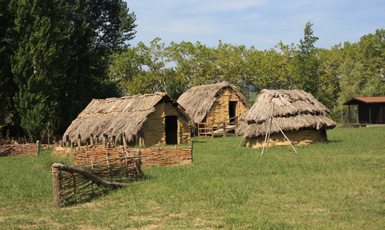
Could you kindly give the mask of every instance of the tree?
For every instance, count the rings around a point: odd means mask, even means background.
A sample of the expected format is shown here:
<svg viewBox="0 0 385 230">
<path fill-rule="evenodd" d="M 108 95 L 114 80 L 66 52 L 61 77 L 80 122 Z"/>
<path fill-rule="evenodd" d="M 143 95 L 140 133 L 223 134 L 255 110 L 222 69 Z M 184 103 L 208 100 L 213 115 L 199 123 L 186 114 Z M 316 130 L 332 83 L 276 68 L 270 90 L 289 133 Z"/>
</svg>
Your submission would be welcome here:
<svg viewBox="0 0 385 230">
<path fill-rule="evenodd" d="M 14 24 L 16 11 L 15 4 L 7 0 L 0 0 L 1 7 L 0 10 L 0 18 L 1 16 L 0 25 L 0 128 L 8 123 L 13 122 L 9 118 L 16 116 L 16 108 L 14 107 L 14 103 L 13 98 L 17 90 L 17 88 L 13 80 L 11 60 L 11 56 L 13 55 L 16 44 L 14 39 L 15 33 L 13 29 L 15 26 Z"/>
<path fill-rule="evenodd" d="M 57 0 L 38 1 L 30 0 L 12 1 L 16 10 L 14 31 L 16 31 L 14 41 L 17 43 L 10 58 L 13 80 L 17 88 L 17 92 L 14 98 L 17 110 L 21 118 L 21 124 L 31 137 L 37 139 L 49 126 L 49 130 L 61 134 L 69 124 L 92 98 L 102 98 L 119 95 L 115 82 L 110 80 L 107 73 L 110 62 L 110 55 L 115 51 L 123 50 L 128 40 L 132 39 L 135 33 L 135 14 L 129 14 L 126 3 L 120 0 L 107 1 L 103 0 L 96 1 L 76 0 L 69 1 Z"/>
<path fill-rule="evenodd" d="M 339 91 L 340 93 L 340 74 L 341 74 L 339 70 L 344 60 L 344 51 L 341 47 L 341 45 L 337 45 L 329 49 L 324 49 L 320 50 L 319 55 L 319 65 L 318 69 L 319 73 L 318 98 L 325 106 L 331 109 L 335 107 Z"/>
<path fill-rule="evenodd" d="M 62 22 L 64 14 L 60 6 L 64 3 L 58 0 L 42 1 L 41 2 L 24 0 L 18 2 L 18 7 L 15 21 L 18 41 L 18 46 L 12 58 L 12 70 L 14 81 L 18 88 L 18 91 L 15 96 L 16 107 L 21 119 L 21 125 L 28 133 L 32 139 L 38 139 L 49 123 L 59 118 L 54 115 L 58 108 L 58 104 L 57 100 L 58 94 L 56 83 L 64 74 L 61 64 L 61 59 L 65 51 L 64 47 L 68 29 Z"/>
<path fill-rule="evenodd" d="M 65 60 L 65 77 L 60 83 L 61 94 L 63 97 L 60 101 L 61 114 L 63 119 L 60 126 L 61 133 L 84 107 L 89 103 L 92 98 L 103 98 L 115 96 L 119 96 L 119 92 L 116 87 L 116 83 L 110 79 L 108 73 L 111 55 L 115 52 L 122 51 L 128 46 L 127 42 L 135 36 L 135 15 L 130 13 L 126 3 L 120 0 L 101 0 L 95 1 L 77 0 L 73 0 L 73 4 L 66 4 L 71 6 L 68 21 L 71 26 L 67 49 L 69 50 Z"/>
<path fill-rule="evenodd" d="M 301 89 L 307 92 L 311 93 L 317 97 L 318 75 L 317 71 L 318 67 L 318 60 L 316 54 L 317 49 L 315 47 L 315 43 L 319 38 L 313 35 L 314 33 L 312 28 L 313 24 L 309 21 L 305 26 L 304 33 L 304 39 L 300 39 L 300 43 L 298 45 L 298 49 L 299 49 L 298 53 L 295 57 L 296 73 L 296 82 L 297 88 Z"/>
</svg>

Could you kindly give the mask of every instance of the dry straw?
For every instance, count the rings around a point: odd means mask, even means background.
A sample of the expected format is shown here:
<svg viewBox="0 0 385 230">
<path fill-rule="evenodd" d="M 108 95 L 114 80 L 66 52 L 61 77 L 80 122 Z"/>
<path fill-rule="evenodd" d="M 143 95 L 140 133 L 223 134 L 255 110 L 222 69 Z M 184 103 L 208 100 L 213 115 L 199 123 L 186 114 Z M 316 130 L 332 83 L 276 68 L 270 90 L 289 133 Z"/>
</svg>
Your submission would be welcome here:
<svg viewBox="0 0 385 230">
<path fill-rule="evenodd" d="M 68 134 L 68 136 L 71 142 L 76 142 L 80 134 L 81 142 L 85 142 L 87 138 L 91 137 L 91 133 L 94 137 L 98 136 L 100 138 L 104 135 L 107 135 L 110 140 L 113 136 L 118 137 L 123 134 L 128 142 L 132 141 L 141 129 L 148 116 L 155 111 L 155 107 L 157 104 L 162 102 L 171 103 L 176 110 L 188 121 L 190 121 L 190 119 L 181 106 L 177 102 L 173 100 L 165 93 L 153 93 L 155 94 L 136 95 L 119 98 L 93 99 L 71 124 L 63 135 L 64 140 Z M 189 124 L 193 126 L 193 122 Z"/>
<path fill-rule="evenodd" d="M 179 97 L 178 102 L 186 111 L 192 119 L 194 123 L 198 123 L 202 122 L 210 110 L 217 98 L 223 90 L 227 89 L 231 89 L 240 99 L 240 101 L 244 104 L 246 108 L 250 108 L 250 104 L 246 98 L 242 93 L 237 90 L 235 86 L 227 82 L 223 82 L 221 83 L 213 84 L 197 86 L 193 87 L 187 91 Z"/>
<path fill-rule="evenodd" d="M 250 137 L 258 137 L 266 134 L 270 127 L 268 122 L 271 115 L 277 125 L 271 126 L 270 133 L 271 134 L 280 132 L 279 127 L 284 131 L 296 131 L 300 129 L 310 128 L 318 130 L 334 128 L 337 124 L 327 116 L 330 112 L 330 110 L 317 100 L 309 93 L 302 90 L 268 90 L 264 89 L 261 92 L 252 108 L 240 117 L 241 120 L 246 122 L 238 128 L 237 133 L 243 133 L 245 138 Z M 275 106 L 272 111 L 271 106 Z"/>
</svg>

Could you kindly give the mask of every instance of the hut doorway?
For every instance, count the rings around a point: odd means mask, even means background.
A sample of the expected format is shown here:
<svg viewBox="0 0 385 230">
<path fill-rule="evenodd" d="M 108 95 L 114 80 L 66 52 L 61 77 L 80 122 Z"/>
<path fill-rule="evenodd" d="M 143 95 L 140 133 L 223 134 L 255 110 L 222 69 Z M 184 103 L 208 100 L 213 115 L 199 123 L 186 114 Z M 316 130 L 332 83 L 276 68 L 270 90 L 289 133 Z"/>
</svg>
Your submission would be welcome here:
<svg viewBox="0 0 385 230">
<path fill-rule="evenodd" d="M 166 116 L 165 119 L 165 126 L 166 140 L 166 144 L 176 144 L 178 143 L 177 138 L 177 133 L 178 127 L 177 120 L 177 116 Z"/>
<path fill-rule="evenodd" d="M 236 116 L 237 101 L 229 101 L 229 118 L 232 118 Z M 232 122 L 236 119 L 231 119 L 230 122 Z"/>
</svg>

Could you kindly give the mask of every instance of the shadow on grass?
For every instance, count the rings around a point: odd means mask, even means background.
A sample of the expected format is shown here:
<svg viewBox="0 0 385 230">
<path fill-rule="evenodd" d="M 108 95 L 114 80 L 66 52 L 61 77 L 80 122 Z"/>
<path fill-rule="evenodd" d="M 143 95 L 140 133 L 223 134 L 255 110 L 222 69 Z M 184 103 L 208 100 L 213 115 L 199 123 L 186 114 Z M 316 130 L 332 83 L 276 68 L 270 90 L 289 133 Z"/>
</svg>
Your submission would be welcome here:
<svg viewBox="0 0 385 230">
<path fill-rule="evenodd" d="M 74 200 L 67 201 L 63 201 L 60 207 L 62 208 L 66 208 L 71 207 L 82 204 L 91 202 L 94 200 L 96 200 L 101 197 L 109 194 L 112 191 L 117 189 L 103 189 L 103 190 L 89 195 L 73 199 Z"/>
<path fill-rule="evenodd" d="M 326 144 L 333 143 L 338 143 L 342 142 L 342 139 L 338 139 L 334 140 L 328 140 L 325 142 Z"/>
</svg>

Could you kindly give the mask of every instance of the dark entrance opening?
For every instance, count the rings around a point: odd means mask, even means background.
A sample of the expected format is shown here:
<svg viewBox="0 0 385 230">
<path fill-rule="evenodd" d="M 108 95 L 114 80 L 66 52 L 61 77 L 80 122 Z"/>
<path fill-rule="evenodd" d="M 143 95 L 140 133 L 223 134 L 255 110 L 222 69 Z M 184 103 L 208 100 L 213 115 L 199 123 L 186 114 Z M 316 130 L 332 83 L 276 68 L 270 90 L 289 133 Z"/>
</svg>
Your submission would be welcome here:
<svg viewBox="0 0 385 230">
<path fill-rule="evenodd" d="M 166 144 L 176 144 L 178 143 L 177 138 L 177 131 L 178 127 L 177 120 L 177 116 L 166 116 L 165 123 L 166 140 Z"/>
<path fill-rule="evenodd" d="M 229 118 L 232 118 L 236 116 L 236 113 L 237 101 L 230 101 L 229 104 Z M 231 119 L 230 122 L 234 122 L 235 120 L 236 119 Z"/>
</svg>

